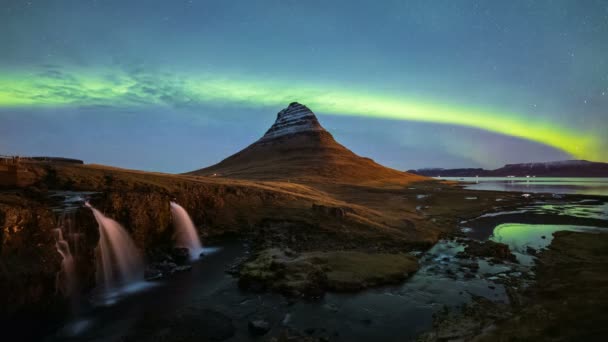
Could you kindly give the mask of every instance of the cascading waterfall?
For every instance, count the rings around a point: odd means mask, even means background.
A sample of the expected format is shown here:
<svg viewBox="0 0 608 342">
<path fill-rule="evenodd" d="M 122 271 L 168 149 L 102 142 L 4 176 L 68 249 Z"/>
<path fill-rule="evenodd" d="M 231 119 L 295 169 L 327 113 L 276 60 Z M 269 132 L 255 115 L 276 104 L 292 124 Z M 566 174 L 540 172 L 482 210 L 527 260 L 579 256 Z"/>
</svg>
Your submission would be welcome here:
<svg viewBox="0 0 608 342">
<path fill-rule="evenodd" d="M 175 202 L 170 202 L 171 210 L 172 215 L 175 227 L 175 233 L 176 245 L 179 247 L 184 247 L 189 249 L 190 257 L 192 259 L 196 259 L 202 251 L 202 245 L 195 227 L 191 219 L 186 210 Z"/>
<path fill-rule="evenodd" d="M 62 293 L 66 297 L 73 297 L 76 293 L 76 277 L 74 256 L 72 255 L 70 247 L 68 243 L 64 238 L 64 233 L 62 228 L 66 226 L 63 222 L 60 227 L 54 229 L 55 237 L 55 245 L 58 252 L 62 258 L 61 268 L 56 275 L 56 287 L 57 291 Z M 65 223 L 65 218 L 61 220 Z"/>
<path fill-rule="evenodd" d="M 127 286 L 144 280 L 144 270 L 142 258 L 133 241 L 123 227 L 117 222 L 105 216 L 98 210 L 87 203 L 85 204 L 92 210 L 99 227 L 99 243 L 97 249 L 97 279 L 98 287 L 102 289 L 106 294 L 110 294 L 115 291 L 123 289 Z"/>
</svg>

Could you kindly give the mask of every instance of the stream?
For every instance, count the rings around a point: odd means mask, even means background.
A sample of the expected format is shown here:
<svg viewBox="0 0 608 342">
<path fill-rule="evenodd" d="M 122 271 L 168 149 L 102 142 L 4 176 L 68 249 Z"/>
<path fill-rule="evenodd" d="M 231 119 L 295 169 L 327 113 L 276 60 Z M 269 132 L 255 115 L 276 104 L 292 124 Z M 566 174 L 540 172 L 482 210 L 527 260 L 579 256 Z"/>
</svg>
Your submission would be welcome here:
<svg viewBox="0 0 608 342">
<path fill-rule="evenodd" d="M 483 215 L 477 220 L 463 221 L 461 227 L 466 236 L 482 240 L 489 239 L 508 244 L 518 259 L 519 263 L 494 264 L 484 259 L 473 260 L 457 258 L 457 253 L 464 250 L 464 245 L 456 240 L 442 240 L 429 250 L 420 254 L 421 269 L 403 284 L 372 289 L 356 293 L 329 293 L 317 301 L 290 300 L 278 294 L 245 292 L 238 289 L 237 280 L 225 272 L 235 261 L 247 253 L 247 243 L 237 240 L 227 241 L 217 246 L 217 252 L 206 255 L 194 263 L 190 271 L 176 274 L 172 277 L 151 282 L 147 288 L 106 306 L 89 306 L 55 335 L 48 337 L 46 341 L 97 341 L 182 340 L 247 341 L 260 340 L 248 332 L 248 321 L 261 319 L 269 323 L 271 329 L 266 336 L 275 336 L 286 329 L 333 341 L 408 341 L 432 326 L 433 313 L 446 307 L 455 308 L 469 302 L 473 296 L 481 296 L 496 301 L 508 302 L 504 283 L 510 279 L 529 275 L 522 283 L 533 280 L 532 268 L 535 256 L 527 248 L 542 249 L 549 245 L 552 233 L 560 230 L 595 231 L 604 229 L 590 225 L 551 224 L 525 223 L 525 216 L 531 212 L 553 217 L 578 217 L 579 223 L 605 221 L 608 217 L 608 206 L 601 201 L 563 204 L 537 202 L 517 211 Z M 520 220 L 511 221 L 517 214 Z"/>
</svg>

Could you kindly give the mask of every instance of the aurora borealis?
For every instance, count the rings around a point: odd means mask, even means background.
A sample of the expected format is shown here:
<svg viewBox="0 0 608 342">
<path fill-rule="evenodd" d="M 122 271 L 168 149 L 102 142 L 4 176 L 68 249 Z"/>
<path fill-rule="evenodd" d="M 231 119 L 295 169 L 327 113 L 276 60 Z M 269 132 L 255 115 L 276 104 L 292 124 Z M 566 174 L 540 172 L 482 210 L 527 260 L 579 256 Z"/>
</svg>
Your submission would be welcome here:
<svg viewBox="0 0 608 342">
<path fill-rule="evenodd" d="M 167 171 L 182 171 L 211 164 L 253 141 L 271 124 L 276 112 L 294 100 L 308 105 L 337 139 L 354 150 L 395 168 L 496 166 L 512 162 L 543 161 L 571 158 L 608 161 L 608 112 L 608 3 L 590 0 L 583 5 L 572 1 L 518 1 L 509 5 L 498 2 L 452 1 L 356 2 L 331 2 L 263 1 L 255 5 L 244 2 L 192 1 L 123 3 L 94 1 L 10 1 L 0 11 L 5 28 L 0 45 L 7 48 L 0 56 L 0 121 L 0 151 L 4 154 L 47 154 L 68 156 L 120 166 Z M 197 156 L 186 163 L 177 152 Z M 94 132 L 89 125 L 104 127 L 106 133 Z M 130 146 L 117 154 L 119 141 Z M 145 136 L 164 136 L 163 141 L 153 141 Z M 157 153 L 141 152 L 152 147 Z M 91 145 L 90 136 L 100 137 Z"/>
</svg>

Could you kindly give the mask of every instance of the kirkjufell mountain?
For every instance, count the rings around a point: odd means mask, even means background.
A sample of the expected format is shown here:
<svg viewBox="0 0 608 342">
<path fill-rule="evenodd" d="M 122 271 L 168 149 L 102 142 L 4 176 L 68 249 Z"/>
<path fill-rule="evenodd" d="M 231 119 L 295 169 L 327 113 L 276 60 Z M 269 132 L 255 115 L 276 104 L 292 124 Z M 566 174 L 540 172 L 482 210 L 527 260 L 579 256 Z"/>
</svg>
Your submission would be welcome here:
<svg viewBox="0 0 608 342">
<path fill-rule="evenodd" d="M 415 180 L 419 180 L 423 177 L 385 167 L 368 158 L 359 156 L 337 142 L 329 132 L 322 127 L 314 113 L 305 105 L 294 102 L 278 113 L 276 121 L 260 139 L 246 148 L 215 165 L 191 172 L 192 175 L 211 176 L 263 180 L 312 180 L 354 183 L 359 182 L 375 182 L 407 183 Z"/>
</svg>

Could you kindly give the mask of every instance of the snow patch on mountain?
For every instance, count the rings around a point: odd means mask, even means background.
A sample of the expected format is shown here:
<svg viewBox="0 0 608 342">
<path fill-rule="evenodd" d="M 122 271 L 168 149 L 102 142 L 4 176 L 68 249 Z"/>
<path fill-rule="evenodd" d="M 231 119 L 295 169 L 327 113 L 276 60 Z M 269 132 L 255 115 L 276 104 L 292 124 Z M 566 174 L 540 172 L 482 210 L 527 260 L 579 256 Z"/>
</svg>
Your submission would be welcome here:
<svg viewBox="0 0 608 342">
<path fill-rule="evenodd" d="M 275 138 L 302 132 L 314 132 L 325 131 L 318 121 L 314 113 L 306 106 L 293 101 L 287 108 L 282 110 L 277 114 L 277 118 L 275 122 L 271 127 L 259 141 L 267 141 Z"/>
</svg>

